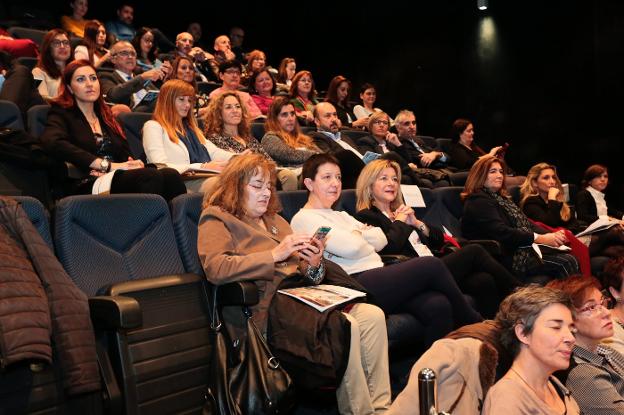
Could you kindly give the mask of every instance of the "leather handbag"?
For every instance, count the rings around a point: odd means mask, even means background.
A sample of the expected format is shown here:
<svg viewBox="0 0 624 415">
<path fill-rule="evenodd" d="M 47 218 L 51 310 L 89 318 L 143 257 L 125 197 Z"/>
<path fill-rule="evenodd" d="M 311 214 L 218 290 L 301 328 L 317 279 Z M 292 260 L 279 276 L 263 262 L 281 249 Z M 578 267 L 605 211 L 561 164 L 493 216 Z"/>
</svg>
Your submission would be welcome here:
<svg viewBox="0 0 624 415">
<path fill-rule="evenodd" d="M 226 415 L 279 414 L 286 413 L 295 405 L 295 394 L 293 382 L 278 360 L 271 352 L 264 338 L 251 318 L 251 313 L 247 307 L 241 307 L 246 318 L 247 334 L 246 339 L 242 341 L 238 350 L 234 347 L 220 318 L 217 303 L 217 287 L 214 286 L 212 295 L 210 336 L 214 339 L 209 374 L 209 385 L 206 396 L 207 400 L 203 409 L 203 415 Z"/>
</svg>

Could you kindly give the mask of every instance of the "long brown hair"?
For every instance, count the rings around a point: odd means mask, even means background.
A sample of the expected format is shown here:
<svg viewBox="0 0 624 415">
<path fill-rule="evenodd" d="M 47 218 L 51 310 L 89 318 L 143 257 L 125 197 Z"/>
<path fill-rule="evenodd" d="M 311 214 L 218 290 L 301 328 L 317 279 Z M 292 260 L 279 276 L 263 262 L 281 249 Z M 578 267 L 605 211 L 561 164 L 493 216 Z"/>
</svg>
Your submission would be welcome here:
<svg viewBox="0 0 624 415">
<path fill-rule="evenodd" d="M 192 85 L 182 80 L 176 79 L 165 82 L 161 88 L 152 118 L 160 124 L 167 133 L 171 141 L 175 143 L 179 143 L 179 135 L 186 135 L 185 128 L 190 128 L 195 134 L 201 143 L 203 144 L 207 141 L 199 128 L 195 117 L 192 104 L 188 112 L 187 116 L 183 118 L 179 115 L 175 107 L 175 102 L 178 97 L 183 96 L 189 96 L 192 98 L 191 103 L 195 100 L 195 91 Z"/>
<path fill-rule="evenodd" d="M 499 163 L 503 171 L 503 181 L 501 189 L 499 192 L 502 196 L 508 196 L 505 184 L 505 180 L 506 176 L 505 172 L 507 167 L 504 161 L 493 156 L 486 155 L 478 159 L 476 163 L 472 167 L 465 182 L 464 190 L 461 194 L 461 199 L 464 200 L 471 194 L 480 190 L 484 187 L 488 174 L 489 170 L 494 163 Z"/>
<path fill-rule="evenodd" d="M 169 76 L 169 80 L 180 79 L 177 75 L 179 66 L 183 61 L 187 61 L 193 68 L 193 62 L 191 58 L 180 55 L 176 57 L 172 64 L 172 69 Z M 197 83 L 194 75 L 190 83 L 193 87 L 196 94 L 198 90 Z"/>
<path fill-rule="evenodd" d="M 287 97 L 281 96 L 275 98 L 269 107 L 265 124 L 265 131 L 276 135 L 292 148 L 306 147 L 307 149 L 318 150 L 311 137 L 306 135 L 301 132 L 299 125 L 295 122 L 295 130 L 291 133 L 283 129 L 280 124 L 278 118 L 282 108 L 288 105 L 293 105 Z"/>
<path fill-rule="evenodd" d="M 99 28 L 104 26 L 102 23 L 96 20 L 90 20 L 85 24 L 84 31 L 84 36 L 80 44 L 84 45 L 87 49 L 90 63 L 94 63 L 94 55 L 101 56 L 99 52 L 100 47 L 97 43 L 97 39 Z"/>
<path fill-rule="evenodd" d="M 59 78 L 63 75 L 60 68 L 57 65 L 52 55 L 52 43 L 55 37 L 61 35 L 66 35 L 67 40 L 71 40 L 68 34 L 65 30 L 56 28 L 58 29 L 52 29 L 46 33 L 42 41 L 41 50 L 36 67 L 40 68 L 53 78 Z M 70 47 L 70 53 L 67 62 L 70 62 L 73 58 L 71 45 Z"/>
<path fill-rule="evenodd" d="M 241 108 L 242 114 L 241 122 L 238 126 L 238 133 L 241 138 L 248 142 L 251 135 L 247 109 L 240 96 L 236 91 L 222 93 L 211 100 L 207 108 L 207 112 L 204 117 L 204 132 L 207 137 L 223 135 L 224 131 L 223 112 L 223 106 L 226 98 L 232 96 L 236 98 Z"/>
<path fill-rule="evenodd" d="M 348 106 L 349 97 L 352 90 L 352 84 L 350 80 L 345 77 L 341 75 L 337 75 L 331 80 L 327 90 L 325 101 L 345 108 Z M 346 82 L 348 86 L 348 93 L 346 97 L 343 102 L 339 102 L 337 93 L 338 89 L 343 82 Z"/>
<path fill-rule="evenodd" d="M 278 70 L 277 81 L 286 84 L 287 80 L 288 80 L 287 75 L 286 69 L 289 63 L 296 62 L 294 58 L 286 57 L 287 58 L 283 58 L 281 62 Z"/>
<path fill-rule="evenodd" d="M 217 206 L 238 218 L 243 218 L 246 213 L 244 208 L 245 200 L 248 190 L 246 187 L 252 177 L 261 172 L 265 174 L 269 174 L 272 187 L 271 194 L 265 215 L 273 215 L 281 210 L 279 199 L 274 189 L 276 181 L 276 164 L 257 153 L 242 155 L 232 158 L 226 167 L 220 174 L 218 183 L 211 193 L 207 193 L 203 203 L 203 208 L 210 206 Z"/>
<path fill-rule="evenodd" d="M 70 63 L 66 66 L 63 72 L 60 86 L 59 95 L 51 102 L 65 108 L 71 108 L 77 106 L 73 95 L 69 88 L 73 75 L 77 69 L 88 66 L 97 74 L 96 70 L 91 63 L 85 60 L 78 60 Z M 102 96 L 100 88 L 100 94 L 94 105 L 94 109 L 96 113 L 113 132 L 123 138 L 126 138 L 123 130 L 113 115 L 109 107 L 105 102 Z"/>
<path fill-rule="evenodd" d="M 539 163 L 535 165 L 528 171 L 527 176 L 523 184 L 521 185 L 520 190 L 521 195 L 520 206 L 522 208 L 529 197 L 539 195 L 538 189 L 532 184 L 540 177 L 542 171 L 549 169 L 555 173 L 555 186 L 559 189 L 559 193 L 557 196 L 557 201 L 562 202 L 562 206 L 560 210 L 560 216 L 563 221 L 568 221 L 571 216 L 570 208 L 564 199 L 564 193 L 562 184 L 557 174 L 556 167 L 547 163 Z"/>
</svg>

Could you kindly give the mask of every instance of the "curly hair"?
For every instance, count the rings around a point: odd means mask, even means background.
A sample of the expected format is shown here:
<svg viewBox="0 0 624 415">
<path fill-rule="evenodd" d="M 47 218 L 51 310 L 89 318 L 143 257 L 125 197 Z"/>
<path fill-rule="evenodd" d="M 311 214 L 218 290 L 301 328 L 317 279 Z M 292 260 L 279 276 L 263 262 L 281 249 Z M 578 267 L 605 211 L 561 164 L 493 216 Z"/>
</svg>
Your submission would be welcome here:
<svg viewBox="0 0 624 415">
<path fill-rule="evenodd" d="M 223 113 L 223 106 L 226 98 L 232 96 L 236 98 L 241 108 L 242 114 L 242 118 L 240 123 L 238 126 L 238 133 L 243 139 L 247 140 L 251 135 L 247 109 L 239 94 L 234 91 L 230 92 L 225 92 L 210 100 L 207 111 L 203 119 L 204 125 L 204 132 L 207 137 L 223 135 L 224 130 Z"/>
</svg>

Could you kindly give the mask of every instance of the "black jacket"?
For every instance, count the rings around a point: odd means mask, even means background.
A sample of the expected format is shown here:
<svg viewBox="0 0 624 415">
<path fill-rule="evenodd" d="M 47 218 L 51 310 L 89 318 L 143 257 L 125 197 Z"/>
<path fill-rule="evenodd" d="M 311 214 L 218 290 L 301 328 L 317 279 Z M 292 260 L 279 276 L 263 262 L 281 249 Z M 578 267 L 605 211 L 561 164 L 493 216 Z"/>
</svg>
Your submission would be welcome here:
<svg viewBox="0 0 624 415">
<path fill-rule="evenodd" d="M 457 168 L 459 170 L 469 170 L 475 162 L 476 162 L 480 155 L 473 150 L 469 149 L 463 145 L 457 142 L 452 142 L 449 146 L 448 150 L 448 154 L 450 159 L 448 164 L 453 167 Z"/>
<path fill-rule="evenodd" d="M 402 177 L 401 184 L 408 184 L 423 185 L 408 164 L 409 155 L 405 146 L 404 145 L 396 146 L 391 143 L 387 142 L 386 147 L 390 150 L 388 153 L 384 153 L 377 140 L 372 136 L 366 136 L 359 139 L 357 142 L 363 154 L 369 151 L 376 153 L 381 154 L 382 158 L 395 161 L 401 166 Z"/>
<path fill-rule="evenodd" d="M 598 219 L 597 210 L 594 198 L 586 188 L 577 193 L 576 202 L 577 218 L 582 221 L 590 224 L 594 222 Z M 621 219 L 624 213 L 614 208 L 607 203 L 608 215 L 617 219 Z"/>
<path fill-rule="evenodd" d="M 412 140 L 405 137 L 399 137 L 400 141 L 406 149 L 409 156 L 408 161 L 415 164 L 419 167 L 427 167 L 422 165 L 420 161 L 420 154 L 429 153 L 433 151 L 438 151 L 433 148 L 429 147 L 420 137 L 416 137 Z M 447 163 L 442 161 L 438 158 L 428 167 L 434 169 L 446 167 Z M 419 151 L 414 144 L 415 141 L 423 151 Z"/>
<path fill-rule="evenodd" d="M 544 201 L 539 195 L 529 197 L 526 199 L 522 208 L 524 213 L 531 219 L 542 223 L 551 227 L 563 227 L 570 230 L 574 233 L 581 232 L 588 225 L 575 219 L 573 207 L 571 210 L 571 216 L 568 221 L 564 221 L 561 217 L 560 211 L 563 203 L 558 201 L 548 200 L 548 202 Z"/>
</svg>

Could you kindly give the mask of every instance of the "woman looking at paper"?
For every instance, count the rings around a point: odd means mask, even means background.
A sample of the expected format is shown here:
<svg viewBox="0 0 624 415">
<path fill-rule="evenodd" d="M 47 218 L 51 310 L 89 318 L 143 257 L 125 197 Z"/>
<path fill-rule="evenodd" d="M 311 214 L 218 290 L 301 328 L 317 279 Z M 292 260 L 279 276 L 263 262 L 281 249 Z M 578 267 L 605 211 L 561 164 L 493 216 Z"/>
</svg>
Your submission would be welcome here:
<svg viewBox="0 0 624 415">
<path fill-rule="evenodd" d="M 103 177 L 99 183 L 110 178 L 110 189 L 104 188 L 96 193 L 107 191 L 111 193 L 153 193 L 160 194 L 167 200 L 186 192 L 184 185 L 178 172 L 172 169 L 144 168 L 143 162 L 132 158 L 123 130 L 102 98 L 99 79 L 93 66 L 87 60 L 78 60 L 67 65 L 62 76 L 59 96 L 52 103 L 41 139 L 48 154 L 60 161 L 71 163 L 84 175 L 77 179 L 70 179 L 69 187 L 72 194 L 85 194 L 92 193 L 94 184 L 98 178 Z M 112 177 L 105 175 L 113 171 Z"/>
<path fill-rule="evenodd" d="M 401 171 L 398 163 L 388 160 L 374 160 L 365 166 L 358 179 L 356 188 L 357 200 L 355 218 L 363 223 L 381 228 L 389 243 L 378 253 L 383 254 L 399 254 L 411 257 L 440 256 L 443 262 L 450 271 L 461 290 L 475 298 L 478 310 L 487 318 L 493 318 L 502 299 L 521 283 L 488 253 L 480 244 L 470 244 L 449 253 L 441 252 L 445 243 L 442 230 L 423 222 L 417 218 L 412 208 L 405 205 L 400 190 Z"/>
<path fill-rule="evenodd" d="M 546 163 L 539 163 L 530 169 L 524 182 L 521 187 L 521 198 L 520 205 L 526 215 L 531 219 L 552 227 L 564 227 L 576 234 L 586 229 L 591 224 L 575 218 L 574 210 L 565 202 L 563 188 L 555 167 Z M 624 228 L 620 226 L 612 226 L 611 228 L 600 231 L 578 238 L 588 246 L 590 256 L 609 256 L 615 258 L 624 256 Z M 578 215 L 588 219 L 594 218 L 590 214 Z M 593 203 L 593 198 L 588 190 L 583 190 L 590 197 Z M 585 209 L 585 205 L 581 204 L 581 209 Z"/>
<path fill-rule="evenodd" d="M 550 232 L 532 223 L 513 202 L 509 197 L 505 185 L 505 162 L 495 157 L 486 155 L 480 158 L 471 169 L 461 196 L 464 203 L 464 213 L 462 219 L 462 229 L 464 237 L 471 239 L 494 239 L 501 243 L 504 255 L 504 264 L 519 277 L 524 278 L 539 275 L 546 275 L 550 277 L 562 278 L 579 272 L 579 266 L 574 256 L 556 250 L 568 241 L 563 231 Z M 539 252 L 535 250 L 533 244 L 540 244 Z"/>
<path fill-rule="evenodd" d="M 313 232 L 294 233 L 286 221 L 278 215 L 279 201 L 275 191 L 276 165 L 260 154 L 247 154 L 234 158 L 220 175 L 220 179 L 213 192 L 205 198 L 199 223 L 198 252 L 205 273 L 210 282 L 217 285 L 235 281 L 253 281 L 259 288 L 260 302 L 252 308 L 254 322 L 266 333 L 267 312 L 279 285 L 284 279 L 303 274 L 313 284 L 318 284 L 337 266 L 323 259 L 324 243 L 313 237 Z M 391 401 L 388 361 L 388 344 L 384 313 L 377 307 L 364 303 L 355 303 L 344 315 L 350 323 L 351 331 L 348 361 L 345 371 L 336 391 L 339 412 L 345 414 L 377 414 L 387 410 Z M 302 333 L 293 336 L 293 342 L 301 340 Z M 317 310 L 310 307 L 308 312 L 318 314 Z M 316 348 L 311 354 L 318 353 Z"/>
<path fill-rule="evenodd" d="M 144 124 L 143 131 L 143 146 L 149 163 L 160 163 L 175 169 L 181 174 L 198 170 L 208 170 L 220 172 L 234 153 L 222 150 L 206 139 L 197 124 L 193 109 L 195 97 L 195 90 L 190 83 L 178 79 L 167 81 L 161 88 L 152 119 Z M 185 182 L 187 189 L 193 192 L 205 192 L 210 182 L 205 178 L 190 180 Z"/>
<path fill-rule="evenodd" d="M 388 241 L 382 229 L 362 223 L 344 211 L 336 211 L 331 208 L 340 197 L 342 187 L 340 166 L 334 156 L 327 154 L 312 155 L 304 164 L 302 177 L 309 194 L 307 204 L 292 218 L 291 225 L 296 232 L 312 233 L 320 226 L 331 227 L 326 239 L 325 256 L 341 266 L 345 272 L 354 276 L 374 297 L 377 303 L 387 313 L 405 312 L 411 314 L 425 326 L 425 348 L 457 327 L 479 321 L 481 317 L 466 301 L 449 271 L 440 260 L 434 257 L 415 258 L 385 267 L 378 253 L 387 246 Z"/>
</svg>

